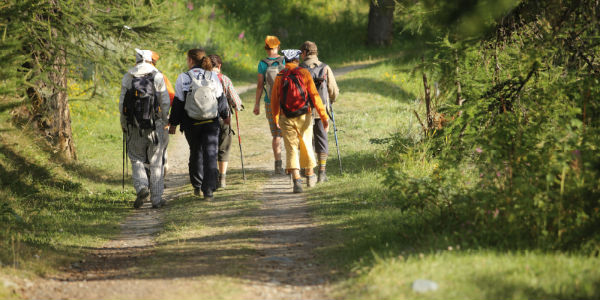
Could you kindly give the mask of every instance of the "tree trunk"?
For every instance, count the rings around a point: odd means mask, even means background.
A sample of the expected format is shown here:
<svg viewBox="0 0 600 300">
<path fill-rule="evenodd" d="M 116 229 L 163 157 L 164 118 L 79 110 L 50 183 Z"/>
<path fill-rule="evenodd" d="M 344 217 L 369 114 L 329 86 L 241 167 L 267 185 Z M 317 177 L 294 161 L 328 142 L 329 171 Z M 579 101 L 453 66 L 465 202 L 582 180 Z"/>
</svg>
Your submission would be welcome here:
<svg viewBox="0 0 600 300">
<path fill-rule="evenodd" d="M 428 83 L 427 77 L 425 72 L 425 68 L 423 67 L 423 73 L 422 78 L 423 76 L 424 93 L 426 108 L 426 117 L 427 129 L 429 130 L 433 129 L 433 118 L 431 110 L 431 92 L 430 87 Z M 423 66 L 424 65 L 424 57 L 422 57 Z"/>
<path fill-rule="evenodd" d="M 59 48 L 52 49 L 51 43 L 49 43 L 49 51 L 44 54 L 40 53 L 34 54 L 33 59 L 47 67 L 46 72 L 50 83 L 45 83 L 41 80 L 37 80 L 35 85 L 37 89 L 31 88 L 28 89 L 28 94 L 32 104 L 33 119 L 38 130 L 43 134 L 54 149 L 59 158 L 66 161 L 71 161 L 77 159 L 72 133 L 70 112 L 68 104 L 67 89 L 67 73 L 66 50 Z M 52 30 L 53 37 L 57 36 L 56 30 Z"/>
<path fill-rule="evenodd" d="M 393 19 L 395 7 L 395 0 L 371 0 L 370 7 L 368 25 L 368 34 L 367 38 L 369 44 L 377 46 L 383 46 L 392 44 L 393 30 Z"/>
</svg>

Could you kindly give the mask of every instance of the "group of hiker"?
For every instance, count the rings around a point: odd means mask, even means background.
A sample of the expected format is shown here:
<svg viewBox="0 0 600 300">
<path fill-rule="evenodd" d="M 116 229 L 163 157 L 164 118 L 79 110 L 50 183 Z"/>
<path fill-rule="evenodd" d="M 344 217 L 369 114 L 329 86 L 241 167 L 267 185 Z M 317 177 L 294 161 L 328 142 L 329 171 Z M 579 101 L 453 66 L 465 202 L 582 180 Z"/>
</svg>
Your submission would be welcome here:
<svg viewBox="0 0 600 300">
<path fill-rule="evenodd" d="M 156 67 L 159 56 L 154 51 L 135 49 L 136 63 L 123 77 L 119 102 L 120 118 L 127 156 L 131 160 L 133 184 L 137 195 L 133 206 L 138 209 L 147 201 L 151 202 L 153 208 L 159 208 L 167 204 L 162 196 L 164 188 L 164 177 L 167 167 L 167 147 L 170 134 L 175 134 L 178 126 L 184 134 L 190 148 L 189 167 L 189 177 L 196 196 L 202 195 L 204 200 L 211 201 L 217 189 L 226 187 L 226 175 L 232 139 L 231 119 L 232 113 L 243 109 L 242 102 L 230 79 L 221 72 L 222 60 L 218 55 L 207 55 L 203 49 L 192 49 L 187 52 L 187 70 L 177 77 L 174 88 L 166 77 Z M 259 62 L 257 87 L 254 114 L 260 115 L 260 100 L 264 91 L 265 113 L 271 131 L 275 174 L 289 174 L 293 182 L 293 193 L 303 192 L 302 175 L 306 177 L 308 188 L 327 180 L 326 172 L 329 120 L 327 109 L 337 98 L 339 90 L 330 67 L 318 60 L 317 44 L 309 41 L 303 43 L 299 49 L 282 50 L 283 57 L 279 55 L 280 41 L 276 36 L 267 36 L 265 40 L 266 57 Z M 282 140 L 286 151 L 286 165 L 283 169 L 281 147 Z M 313 171 L 318 166 L 317 174 Z"/>
</svg>

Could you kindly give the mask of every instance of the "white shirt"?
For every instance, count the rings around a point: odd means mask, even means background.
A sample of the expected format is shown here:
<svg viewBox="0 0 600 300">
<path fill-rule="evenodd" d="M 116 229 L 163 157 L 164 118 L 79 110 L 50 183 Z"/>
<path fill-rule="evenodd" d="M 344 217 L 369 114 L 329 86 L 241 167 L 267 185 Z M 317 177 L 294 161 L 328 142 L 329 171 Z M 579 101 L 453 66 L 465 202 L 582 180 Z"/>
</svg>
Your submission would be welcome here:
<svg viewBox="0 0 600 300">
<path fill-rule="evenodd" d="M 175 97 L 181 101 L 185 101 L 184 93 L 189 91 L 191 86 L 192 82 L 189 75 L 193 75 L 196 78 L 200 78 L 204 76 L 205 70 L 201 68 L 193 68 L 187 72 L 185 72 L 189 74 L 182 73 L 178 75 L 175 85 Z M 215 92 L 215 97 L 218 98 L 222 96 L 223 92 L 223 88 L 216 72 L 211 72 L 211 78 L 216 84 L 217 88 Z"/>
</svg>

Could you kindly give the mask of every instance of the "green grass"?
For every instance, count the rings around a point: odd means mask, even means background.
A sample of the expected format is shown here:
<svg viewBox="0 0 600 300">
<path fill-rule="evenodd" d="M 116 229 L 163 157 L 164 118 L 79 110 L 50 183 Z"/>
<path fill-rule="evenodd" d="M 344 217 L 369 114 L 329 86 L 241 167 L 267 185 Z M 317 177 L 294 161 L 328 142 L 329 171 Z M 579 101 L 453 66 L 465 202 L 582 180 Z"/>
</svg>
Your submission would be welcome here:
<svg viewBox="0 0 600 300">
<path fill-rule="evenodd" d="M 337 298 L 384 299 L 591 299 L 599 297 L 598 258 L 558 252 L 521 251 L 509 252 L 497 250 L 492 247 L 478 248 L 466 229 L 456 232 L 444 227 L 444 221 L 433 219 L 416 209 L 406 209 L 383 181 L 388 168 L 393 164 L 412 176 L 429 176 L 438 168 L 436 160 L 418 148 L 411 148 L 402 162 L 395 162 L 396 153 L 390 151 L 387 143 L 389 137 L 413 139 L 420 137 L 420 127 L 412 110 L 423 113 L 423 104 L 413 99 L 422 98 L 422 83 L 419 77 L 408 74 L 411 64 L 399 59 L 378 64 L 370 68 L 353 72 L 338 80 L 343 97 L 335 105 L 338 127 L 343 130 L 339 136 L 345 175 L 339 176 L 333 136 L 330 131 L 331 154 L 328 163 L 329 183 L 317 186 L 310 194 L 311 207 L 319 223 L 327 229 L 325 238 L 332 242 L 318 250 L 322 261 L 333 269 Z M 415 279 L 430 279 L 440 285 L 439 291 L 422 294 L 412 293 L 411 284 Z"/>
<path fill-rule="evenodd" d="M 56 158 L 42 137 L 35 135 L 27 124 L 16 126 L 12 124 L 10 110 L 23 104 L 6 99 L 7 109 L 0 111 L 0 185 L 0 202 L 3 208 L 0 217 L 0 261 L 3 269 L 2 273 L 10 272 L 27 276 L 54 274 L 62 266 L 85 255 L 84 247 L 97 247 L 109 240 L 120 231 L 118 225 L 128 212 L 133 194 L 131 188 L 121 191 L 121 141 L 118 121 L 112 112 L 116 110 L 116 103 L 101 97 L 86 100 L 75 98 L 71 104 L 75 144 L 78 150 L 79 161 L 66 164 Z"/>
<path fill-rule="evenodd" d="M 456 251 L 455 247 L 452 251 L 441 251 L 428 255 L 417 255 L 376 258 L 374 267 L 355 270 L 358 278 L 350 280 L 343 286 L 350 291 L 344 297 L 367 299 L 597 299 L 600 294 L 599 286 L 600 282 L 600 260 L 555 253 L 551 254 L 527 252 L 521 253 L 501 253 L 489 251 Z M 440 288 L 436 291 L 420 294 L 412 291 L 411 284 L 418 279 L 427 279 L 436 282 Z"/>
</svg>

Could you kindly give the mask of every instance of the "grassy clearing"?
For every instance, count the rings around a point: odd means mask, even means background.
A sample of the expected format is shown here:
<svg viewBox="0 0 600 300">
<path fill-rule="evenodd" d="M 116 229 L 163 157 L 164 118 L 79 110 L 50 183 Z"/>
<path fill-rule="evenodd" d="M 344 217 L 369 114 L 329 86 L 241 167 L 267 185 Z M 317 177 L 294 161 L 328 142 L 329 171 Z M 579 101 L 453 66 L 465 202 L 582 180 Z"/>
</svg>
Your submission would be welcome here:
<svg viewBox="0 0 600 300">
<path fill-rule="evenodd" d="M 555 252 L 505 252 L 490 248 L 478 248 L 466 229 L 460 232 L 453 232 L 438 224 L 444 224 L 439 220 L 431 220 L 416 209 L 405 209 L 383 182 L 392 155 L 385 144 L 390 135 L 400 131 L 398 138 L 418 137 L 420 128 L 412 109 L 421 112 L 423 105 L 413 99 L 421 98 L 422 82 L 403 69 L 393 66 L 407 66 L 406 62 L 398 60 L 379 64 L 368 69 L 356 71 L 339 80 L 342 97 L 335 107 L 338 127 L 343 130 L 339 135 L 344 165 L 344 176 L 338 174 L 335 147 L 331 149 L 328 172 L 330 181 L 310 192 L 310 202 L 320 223 L 330 229 L 328 237 L 333 243 L 319 250 L 323 261 L 338 271 L 337 298 L 394 299 L 458 299 L 597 298 L 600 292 L 598 285 L 600 275 L 597 271 L 600 260 L 593 257 Z M 413 148 L 400 167 L 410 175 L 431 174 L 438 168 L 435 159 L 431 159 L 417 148 Z M 412 293 L 411 284 L 415 279 L 429 279 L 437 282 L 441 288 L 436 292 L 421 294 Z M 330 145 L 334 145 L 333 136 L 330 132 Z"/>
</svg>

